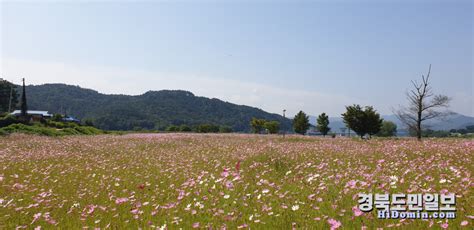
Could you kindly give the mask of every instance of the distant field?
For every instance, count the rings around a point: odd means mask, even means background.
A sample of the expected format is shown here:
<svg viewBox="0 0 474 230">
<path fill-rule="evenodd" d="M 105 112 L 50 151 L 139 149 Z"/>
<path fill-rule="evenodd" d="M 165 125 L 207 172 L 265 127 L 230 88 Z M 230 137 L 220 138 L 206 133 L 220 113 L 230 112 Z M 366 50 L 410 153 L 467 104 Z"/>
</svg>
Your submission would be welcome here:
<svg viewBox="0 0 474 230">
<path fill-rule="evenodd" d="M 55 138 L 21 135 L 0 137 L 0 229 L 31 228 L 39 226 L 46 228 L 79 229 L 83 227 L 107 229 L 167 228 L 172 229 L 206 228 L 281 229 L 327 229 L 339 221 L 342 229 L 368 229 L 396 227 L 407 229 L 421 229 L 446 227 L 446 220 L 378 220 L 375 212 L 358 215 L 356 208 L 358 193 L 457 193 L 457 219 L 447 221 L 449 228 L 473 229 L 474 207 L 474 139 L 438 139 L 426 140 L 421 143 L 411 139 L 363 141 L 359 140 L 287 136 L 284 140 L 281 136 L 162 134 L 131 134 L 133 135 L 74 136 Z"/>
</svg>

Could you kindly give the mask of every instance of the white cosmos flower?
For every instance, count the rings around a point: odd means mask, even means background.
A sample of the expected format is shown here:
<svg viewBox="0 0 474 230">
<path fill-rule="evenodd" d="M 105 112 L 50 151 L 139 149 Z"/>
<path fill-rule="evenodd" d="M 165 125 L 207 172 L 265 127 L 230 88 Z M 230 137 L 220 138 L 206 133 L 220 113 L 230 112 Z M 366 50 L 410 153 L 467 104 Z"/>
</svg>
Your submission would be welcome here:
<svg viewBox="0 0 474 230">
<path fill-rule="evenodd" d="M 299 209 L 299 205 L 293 205 L 292 208 L 293 211 L 297 211 Z"/>
<path fill-rule="evenodd" d="M 158 229 L 162 230 L 166 229 L 166 226 L 168 225 L 165 224 Z"/>
</svg>

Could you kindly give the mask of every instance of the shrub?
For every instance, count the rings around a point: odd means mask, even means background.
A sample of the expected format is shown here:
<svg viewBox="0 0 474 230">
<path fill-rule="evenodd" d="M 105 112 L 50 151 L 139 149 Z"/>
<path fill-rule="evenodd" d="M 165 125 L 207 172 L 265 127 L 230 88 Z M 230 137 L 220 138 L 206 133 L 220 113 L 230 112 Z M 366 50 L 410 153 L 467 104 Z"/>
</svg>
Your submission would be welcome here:
<svg viewBox="0 0 474 230">
<path fill-rule="evenodd" d="M 85 127 L 86 126 L 90 126 L 93 127 L 94 125 L 92 120 L 90 119 L 86 119 L 84 122 Z"/>
<path fill-rule="evenodd" d="M 63 117 L 61 114 L 54 114 L 52 118 L 52 121 L 56 121 L 57 122 L 62 121 Z"/>
<path fill-rule="evenodd" d="M 77 130 L 73 128 L 64 128 L 66 129 L 62 129 L 61 132 L 62 133 L 65 135 L 76 135 L 83 134 L 81 133 Z"/>
<path fill-rule="evenodd" d="M 58 136 L 63 135 L 58 131 L 54 129 L 35 125 L 33 126 L 26 125 L 22 124 L 13 124 L 6 127 L 0 129 L 1 130 L 8 133 L 17 133 L 15 132 L 21 133 L 36 134 L 40 135 L 53 136 Z"/>
<path fill-rule="evenodd" d="M 17 123 L 20 123 L 16 117 L 11 115 L 7 115 L 4 117 L 0 118 L 0 128 L 3 127 L 9 126 L 9 125 Z"/>
<path fill-rule="evenodd" d="M 231 127 L 227 126 L 221 126 L 219 130 L 220 133 L 231 133 L 233 131 Z"/>
<path fill-rule="evenodd" d="M 166 131 L 171 132 L 175 132 L 179 131 L 179 127 L 174 125 L 171 125 L 167 127 L 166 130 Z"/>
<path fill-rule="evenodd" d="M 0 129 L 0 131 L 3 135 L 13 133 L 22 133 L 42 135 L 49 136 L 77 135 L 92 135 L 103 134 L 104 131 L 97 129 L 93 127 L 82 126 L 72 123 L 67 123 L 55 122 L 51 124 L 55 125 L 48 127 L 38 123 L 32 125 L 16 124 L 12 124 L 6 127 Z M 61 129 L 56 129 L 59 127 L 66 127 Z"/>
<path fill-rule="evenodd" d="M 270 134 L 274 134 L 278 133 L 278 132 L 280 128 L 280 123 L 277 121 L 266 121 L 263 126 Z"/>
<path fill-rule="evenodd" d="M 182 125 L 179 127 L 179 131 L 184 132 L 188 132 L 192 131 L 191 127 L 190 127 L 187 125 Z"/>
<path fill-rule="evenodd" d="M 76 131 L 80 134 L 89 135 L 96 135 L 105 133 L 103 131 L 93 127 L 87 126 L 77 126 L 73 129 Z"/>
<path fill-rule="evenodd" d="M 215 133 L 219 132 L 219 126 L 211 124 L 202 124 L 198 126 L 197 125 L 196 131 L 200 133 Z"/>
<path fill-rule="evenodd" d="M 1 129 L 0 130 L 0 136 L 4 136 L 8 134 L 7 132 Z"/>
</svg>

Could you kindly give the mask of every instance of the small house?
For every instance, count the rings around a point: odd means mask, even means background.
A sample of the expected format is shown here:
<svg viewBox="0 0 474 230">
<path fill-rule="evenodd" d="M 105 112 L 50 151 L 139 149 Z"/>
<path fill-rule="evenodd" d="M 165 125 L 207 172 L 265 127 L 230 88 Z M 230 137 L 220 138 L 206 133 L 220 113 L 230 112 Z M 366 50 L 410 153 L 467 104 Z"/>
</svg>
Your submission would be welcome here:
<svg viewBox="0 0 474 230">
<path fill-rule="evenodd" d="M 49 113 L 48 114 L 48 111 L 27 110 L 27 115 L 32 118 L 31 119 L 35 121 L 39 121 L 43 119 L 48 119 L 52 118 L 53 115 Z M 21 110 L 16 110 L 10 114 L 17 117 L 21 116 Z"/>
</svg>

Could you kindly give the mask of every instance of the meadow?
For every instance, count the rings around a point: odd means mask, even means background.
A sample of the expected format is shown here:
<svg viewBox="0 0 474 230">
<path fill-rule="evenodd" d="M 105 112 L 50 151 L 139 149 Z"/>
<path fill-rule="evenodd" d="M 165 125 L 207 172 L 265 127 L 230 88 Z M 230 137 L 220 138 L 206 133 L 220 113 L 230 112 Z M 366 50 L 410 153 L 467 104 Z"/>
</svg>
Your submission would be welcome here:
<svg viewBox="0 0 474 230">
<path fill-rule="evenodd" d="M 421 142 L 411 139 L 375 139 L 367 141 L 347 138 L 325 138 L 315 137 L 223 134 L 143 134 L 50 137 L 16 134 L 0 138 L 0 229 L 139 229 L 189 229 L 193 228 L 216 229 L 372 229 L 380 228 L 415 229 L 434 228 L 473 229 L 474 207 L 473 171 L 474 167 L 474 139 L 427 139 Z M 448 220 L 377 220 L 375 212 L 361 213 L 357 206 L 357 193 L 455 193 L 457 197 L 457 219 Z"/>
</svg>

